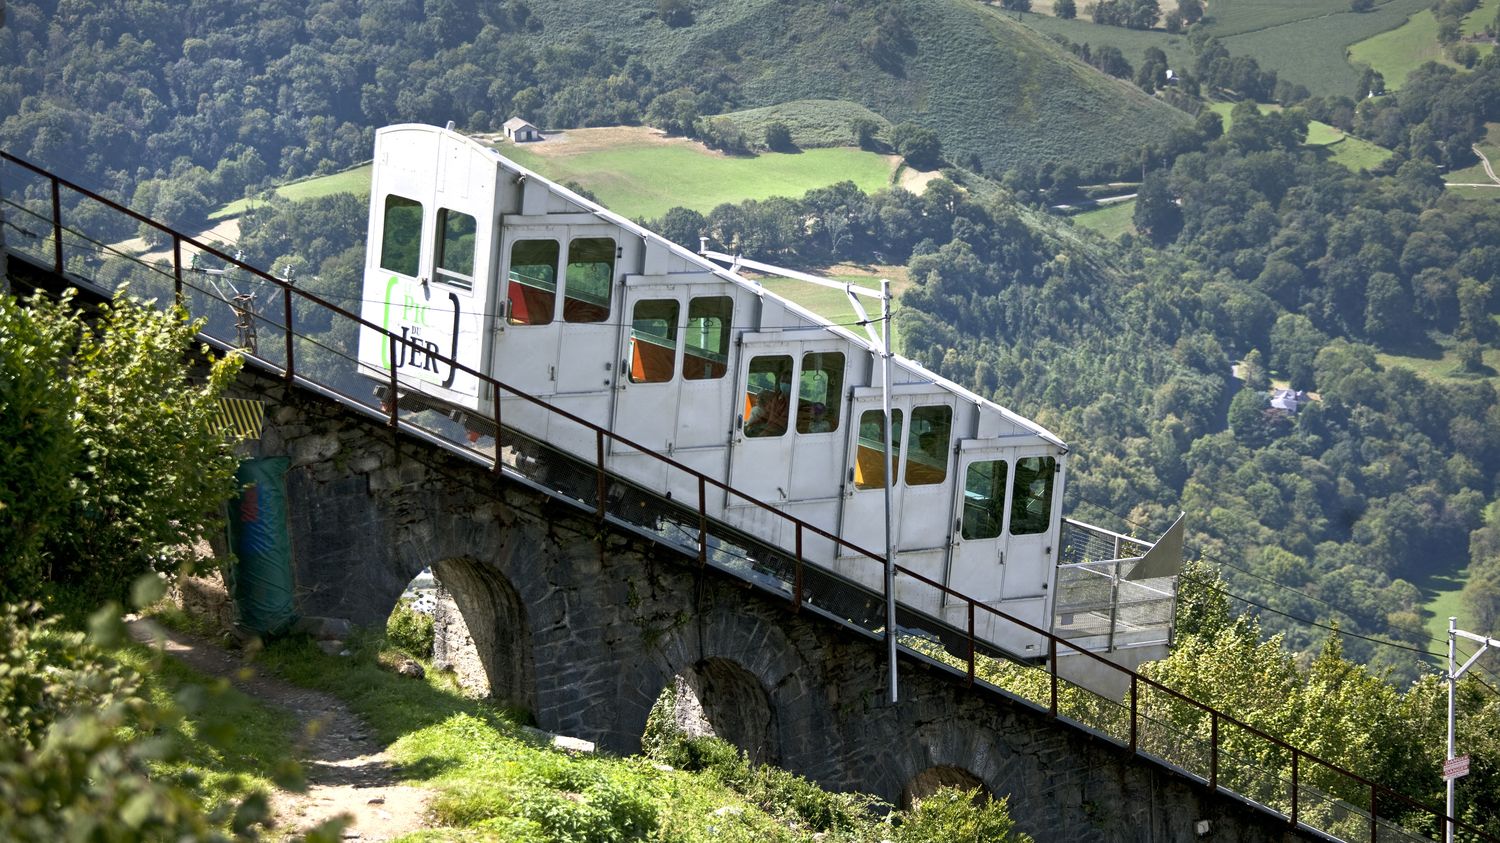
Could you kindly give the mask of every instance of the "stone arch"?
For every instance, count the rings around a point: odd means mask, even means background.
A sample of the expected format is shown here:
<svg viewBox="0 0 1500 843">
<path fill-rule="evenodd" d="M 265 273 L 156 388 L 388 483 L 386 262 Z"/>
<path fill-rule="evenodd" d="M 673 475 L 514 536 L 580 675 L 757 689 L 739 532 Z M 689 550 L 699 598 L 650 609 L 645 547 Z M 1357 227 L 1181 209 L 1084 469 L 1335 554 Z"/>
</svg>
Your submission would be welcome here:
<svg viewBox="0 0 1500 843">
<path fill-rule="evenodd" d="M 993 799 L 993 793 L 983 780 L 967 769 L 949 765 L 936 765 L 919 772 L 904 787 L 901 797 L 901 807 L 905 810 L 909 810 L 926 797 L 944 787 L 949 787 L 967 790 L 978 788 L 975 798 L 976 804 Z"/>
<path fill-rule="evenodd" d="M 673 717 L 676 728 L 690 735 L 719 737 L 740 749 L 756 764 L 777 763 L 780 757 L 775 709 L 769 695 L 757 677 L 736 661 L 720 657 L 702 659 L 673 678 L 676 701 Z"/>
<path fill-rule="evenodd" d="M 441 661 L 455 668 L 462 678 L 467 673 L 483 683 L 466 683 L 495 700 L 532 712 L 536 711 L 536 683 L 531 631 L 525 605 L 514 587 L 502 574 L 466 558 L 453 558 L 434 563 L 433 569 L 441 590 L 457 609 L 458 618 L 444 617 L 443 606 L 444 600 L 440 600 L 435 649 L 443 651 Z"/>
</svg>

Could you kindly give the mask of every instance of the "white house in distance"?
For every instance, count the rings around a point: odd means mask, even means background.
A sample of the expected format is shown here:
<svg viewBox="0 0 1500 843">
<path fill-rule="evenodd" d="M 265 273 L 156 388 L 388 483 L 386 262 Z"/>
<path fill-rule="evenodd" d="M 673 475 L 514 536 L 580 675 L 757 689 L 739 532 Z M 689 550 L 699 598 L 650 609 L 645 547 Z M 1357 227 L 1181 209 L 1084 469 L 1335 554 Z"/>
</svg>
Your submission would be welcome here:
<svg viewBox="0 0 1500 843">
<path fill-rule="evenodd" d="M 520 117 L 513 117 L 503 125 L 503 133 L 505 138 L 517 143 L 538 141 L 542 139 L 542 135 L 537 127 Z"/>
<path fill-rule="evenodd" d="M 1274 409 L 1293 414 L 1297 413 L 1300 408 L 1313 400 L 1306 391 L 1280 388 L 1272 388 L 1269 405 Z"/>
</svg>

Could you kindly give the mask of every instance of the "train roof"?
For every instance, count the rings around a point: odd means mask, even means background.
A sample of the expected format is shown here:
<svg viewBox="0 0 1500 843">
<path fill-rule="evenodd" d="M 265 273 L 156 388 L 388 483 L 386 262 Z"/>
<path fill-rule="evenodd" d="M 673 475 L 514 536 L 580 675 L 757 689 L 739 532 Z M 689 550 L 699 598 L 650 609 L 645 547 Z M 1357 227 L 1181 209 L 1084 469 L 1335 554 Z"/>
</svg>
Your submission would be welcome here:
<svg viewBox="0 0 1500 843">
<path fill-rule="evenodd" d="M 866 338 L 766 288 L 761 284 L 696 253 L 513 161 L 485 142 L 456 131 L 426 124 L 408 123 L 383 127 L 377 130 L 377 136 L 389 133 L 415 131 L 446 134 L 462 141 L 475 153 L 488 157 L 503 168 L 527 180 L 535 179 L 552 193 L 604 220 L 668 251 L 691 265 L 713 274 L 722 280 L 750 289 L 758 295 L 771 297 L 792 313 L 816 327 L 830 331 L 872 353 L 878 353 L 878 349 Z M 1067 446 L 1063 440 L 1039 424 L 987 399 L 899 354 L 892 354 L 893 363 L 909 377 L 902 384 L 927 383 L 937 385 L 1001 416 L 1047 441 L 1066 452 Z"/>
</svg>

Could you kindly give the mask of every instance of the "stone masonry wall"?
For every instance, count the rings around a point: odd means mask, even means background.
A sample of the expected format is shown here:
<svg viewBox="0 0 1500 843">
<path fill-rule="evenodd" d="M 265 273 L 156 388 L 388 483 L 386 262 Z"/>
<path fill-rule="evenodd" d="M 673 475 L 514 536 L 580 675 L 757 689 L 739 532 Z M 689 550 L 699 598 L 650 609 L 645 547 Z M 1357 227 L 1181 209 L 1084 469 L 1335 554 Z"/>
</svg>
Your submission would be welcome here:
<svg viewBox="0 0 1500 843">
<path fill-rule="evenodd" d="M 268 402 L 264 454 L 292 457 L 288 486 L 300 613 L 347 618 L 361 625 L 382 624 L 409 579 L 431 564 L 466 620 L 468 635 L 494 693 L 526 706 L 543 729 L 595 741 L 607 752 L 636 753 L 652 702 L 676 677 L 731 663 L 759 684 L 772 709 L 766 741 L 781 765 L 833 789 L 865 791 L 895 803 L 915 777 L 936 766 L 969 771 L 997 795 L 1008 795 L 1019 827 L 1040 841 L 1270 841 L 1292 838 L 1285 825 L 1089 734 L 1061 726 L 1033 706 L 971 692 L 943 672 L 903 661 L 899 705 L 885 703 L 885 646 L 806 614 L 637 537 L 599 525 L 591 516 L 411 440 L 395 441 L 390 431 L 272 379 L 247 373 L 240 378 L 245 394 Z M 1200 839 L 1193 825 L 1209 819 L 1212 832 Z M 707 682 L 705 695 L 726 683 Z"/>
</svg>

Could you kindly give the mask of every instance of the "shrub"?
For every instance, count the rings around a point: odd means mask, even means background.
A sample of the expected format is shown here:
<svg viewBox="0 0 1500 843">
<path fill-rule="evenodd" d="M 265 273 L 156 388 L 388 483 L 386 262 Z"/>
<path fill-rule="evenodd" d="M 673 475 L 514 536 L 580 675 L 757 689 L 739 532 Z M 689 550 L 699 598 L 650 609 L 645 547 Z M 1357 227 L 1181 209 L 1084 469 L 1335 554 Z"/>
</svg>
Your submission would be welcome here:
<svg viewBox="0 0 1500 843">
<path fill-rule="evenodd" d="M 388 620 L 386 632 L 390 643 L 415 657 L 424 659 L 431 657 L 434 645 L 434 621 L 432 617 L 413 608 L 411 601 L 403 598 L 397 603 Z"/>
<path fill-rule="evenodd" d="M 928 796 L 906 814 L 895 835 L 895 843 L 926 843 L 930 841 L 984 841 L 988 843 L 1030 843 L 1031 837 L 1014 830 L 1014 824 L 1007 812 L 1007 799 L 990 800 L 979 797 L 977 789 L 965 791 L 954 788 L 942 788 Z"/>
<path fill-rule="evenodd" d="M 792 135 L 789 127 L 784 122 L 776 121 L 767 125 L 765 132 L 765 140 L 767 148 L 774 151 L 787 151 L 793 148 Z"/>
<path fill-rule="evenodd" d="M 157 774 L 157 768 L 182 759 L 178 746 L 158 734 L 183 715 L 175 705 L 154 703 L 143 693 L 141 676 L 108 656 L 104 648 L 122 640 L 118 607 L 106 607 L 93 616 L 90 635 L 60 631 L 52 621 L 38 617 L 36 605 L 0 607 L 0 838 L 8 841 L 117 840 L 253 840 L 270 811 L 262 795 L 226 802 L 209 815 L 186 782 Z"/>
</svg>

